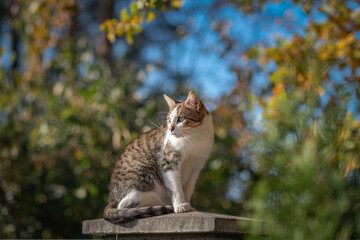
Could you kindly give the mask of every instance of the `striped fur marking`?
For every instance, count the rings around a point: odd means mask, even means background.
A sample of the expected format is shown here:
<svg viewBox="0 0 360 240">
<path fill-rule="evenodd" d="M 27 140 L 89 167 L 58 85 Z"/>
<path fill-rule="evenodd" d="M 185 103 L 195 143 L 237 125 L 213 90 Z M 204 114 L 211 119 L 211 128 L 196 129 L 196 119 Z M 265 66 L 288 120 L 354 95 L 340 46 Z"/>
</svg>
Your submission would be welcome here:
<svg viewBox="0 0 360 240">
<path fill-rule="evenodd" d="M 164 206 L 153 206 L 137 208 L 123 209 L 120 210 L 116 209 L 109 209 L 106 214 L 105 213 L 104 219 L 112 223 L 120 223 L 130 221 L 135 219 L 151 217 L 152 216 L 157 216 L 172 213 L 174 213 L 174 208 L 170 205 L 166 205 Z"/>
</svg>

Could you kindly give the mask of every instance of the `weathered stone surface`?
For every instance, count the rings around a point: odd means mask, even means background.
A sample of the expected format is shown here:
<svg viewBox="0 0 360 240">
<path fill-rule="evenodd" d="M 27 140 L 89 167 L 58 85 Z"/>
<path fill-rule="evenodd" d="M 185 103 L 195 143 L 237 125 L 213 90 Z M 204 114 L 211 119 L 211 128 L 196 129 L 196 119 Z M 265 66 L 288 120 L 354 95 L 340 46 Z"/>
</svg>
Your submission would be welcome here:
<svg viewBox="0 0 360 240">
<path fill-rule="evenodd" d="M 240 221 L 255 221 L 251 219 L 233 216 L 195 211 L 178 214 L 171 214 L 134 220 L 129 222 L 118 224 L 113 224 L 102 219 L 88 220 L 83 222 L 82 230 L 83 234 L 102 235 L 109 239 L 117 237 L 119 239 L 129 239 L 130 236 L 133 239 L 154 239 L 154 237 L 165 239 L 175 238 L 188 239 L 213 239 L 240 239 L 245 232 L 241 229 L 238 223 Z"/>
</svg>

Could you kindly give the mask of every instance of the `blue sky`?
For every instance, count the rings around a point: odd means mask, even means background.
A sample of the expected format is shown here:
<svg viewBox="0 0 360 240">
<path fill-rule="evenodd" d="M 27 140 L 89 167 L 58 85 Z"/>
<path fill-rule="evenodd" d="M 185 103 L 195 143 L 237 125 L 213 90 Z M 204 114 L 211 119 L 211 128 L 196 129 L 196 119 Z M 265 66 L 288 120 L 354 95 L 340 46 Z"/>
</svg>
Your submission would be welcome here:
<svg viewBox="0 0 360 240">
<path fill-rule="evenodd" d="M 295 5 L 291 1 L 271 2 L 265 4 L 261 13 L 249 15 L 244 15 L 239 9 L 235 9 L 231 4 L 220 9 L 214 14 L 207 9 L 214 1 L 198 0 L 200 1 L 185 1 L 185 5 L 181 10 L 167 13 L 169 19 L 178 24 L 184 24 L 189 17 L 186 13 L 188 9 L 197 9 L 190 18 L 192 19 L 189 34 L 185 39 L 172 43 L 170 58 L 165 60 L 182 73 L 189 73 L 189 82 L 191 87 L 199 90 L 201 95 L 211 100 L 218 99 L 230 92 L 235 85 L 236 75 L 230 68 L 235 64 L 246 66 L 248 63 L 241 58 L 241 53 L 254 46 L 261 45 L 273 46 L 277 39 L 291 39 L 294 34 L 304 35 L 310 20 L 319 23 L 327 19 L 325 15 L 314 10 L 305 15 L 301 5 Z M 162 88 L 164 92 L 171 92 L 175 90 L 174 85 L 167 81 L 168 76 L 158 69 L 152 67 L 152 71 L 148 71 L 145 80 L 145 85 L 142 89 L 146 99 L 146 90 Z M 233 50 L 224 57 L 218 54 L 224 48 L 218 36 L 212 29 L 213 21 L 228 20 L 229 24 L 229 36 L 238 41 Z M 269 63 L 268 68 L 253 73 L 251 84 L 252 91 L 256 94 L 269 85 L 268 72 L 276 68 L 275 64 Z M 347 70 L 332 69 L 330 74 L 339 81 L 347 75 Z M 256 108 L 253 113 L 253 121 L 260 122 L 262 112 L 260 108 Z M 147 54 L 153 58 L 159 55 L 158 50 L 149 48 Z M 349 108 L 354 114 L 357 103 L 355 98 L 349 103 Z M 330 95 L 326 94 L 321 98 L 323 102 L 328 101 Z M 349 6 L 355 8 L 359 6 L 352 1 L 348 1 Z M 211 110 L 217 105 L 210 105 Z M 355 89 L 347 89 L 353 93 Z M 359 31 L 356 35 L 360 37 Z"/>
<path fill-rule="evenodd" d="M 222 8 L 216 15 L 215 19 L 207 9 L 209 5 L 213 1 L 185 1 L 184 7 L 178 12 L 174 11 L 169 13 L 169 20 L 173 18 L 176 23 L 186 21 L 187 17 L 183 15 L 188 9 L 196 7 L 198 10 L 191 16 L 192 20 L 191 31 L 188 36 L 180 41 L 173 43 L 170 49 L 171 53 L 171 59 L 167 59 L 173 67 L 184 73 L 189 72 L 193 73 L 190 82 L 192 86 L 200 90 L 203 95 L 209 98 L 218 98 L 230 92 L 236 80 L 236 75 L 230 70 L 231 64 L 248 64 L 241 59 L 241 53 L 258 44 L 273 45 L 278 37 L 285 38 L 291 38 L 295 32 L 300 35 L 304 34 L 304 28 L 308 23 L 305 15 L 300 6 L 294 6 L 291 2 L 287 1 L 279 3 L 272 3 L 266 4 L 262 13 L 250 15 L 244 15 L 238 10 L 231 6 Z M 237 40 L 239 43 L 233 53 L 228 54 L 225 58 L 218 55 L 218 53 L 223 47 L 218 36 L 212 29 L 212 22 L 215 20 L 228 20 L 230 24 L 229 27 L 229 36 Z M 157 88 L 162 85 L 165 91 L 172 91 L 172 85 L 163 80 L 167 78 L 162 71 L 153 68 L 147 74 L 143 93 L 147 93 L 146 89 Z M 254 88 L 263 86 L 267 84 L 267 76 L 265 72 L 260 72 L 254 75 L 252 84 Z M 149 56 L 155 59 L 158 54 L 157 48 L 147 50 Z"/>
</svg>

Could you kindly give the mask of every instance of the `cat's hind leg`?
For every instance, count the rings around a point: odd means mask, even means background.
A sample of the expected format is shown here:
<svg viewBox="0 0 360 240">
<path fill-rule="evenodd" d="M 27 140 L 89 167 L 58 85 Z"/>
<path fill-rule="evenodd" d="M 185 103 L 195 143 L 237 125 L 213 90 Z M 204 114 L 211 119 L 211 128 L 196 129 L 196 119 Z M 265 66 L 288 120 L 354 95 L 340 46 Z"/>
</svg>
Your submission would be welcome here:
<svg viewBox="0 0 360 240">
<path fill-rule="evenodd" d="M 140 198 L 139 194 L 137 190 L 133 190 L 125 196 L 119 203 L 117 206 L 117 209 L 125 209 L 138 207 L 138 206 L 140 202 Z"/>
<path fill-rule="evenodd" d="M 158 192 L 154 191 L 143 192 L 133 189 L 120 201 L 116 208 L 112 208 L 113 205 L 109 204 L 104 212 L 104 219 L 113 223 L 117 223 L 145 217 L 156 216 L 174 212 L 174 208 L 170 205 L 166 205 L 166 202 L 162 199 Z"/>
<path fill-rule="evenodd" d="M 119 203 L 117 207 L 117 209 L 137 208 L 151 206 L 163 206 L 167 204 L 166 197 L 166 191 L 164 190 L 159 189 L 159 186 L 156 186 L 153 191 L 144 192 L 134 189 L 127 194 Z"/>
<path fill-rule="evenodd" d="M 166 204 L 169 202 L 168 195 L 166 188 L 160 186 L 160 184 L 156 183 L 154 188 L 152 191 L 144 192 L 134 189 L 131 190 L 119 203 L 112 201 L 106 206 L 104 213 L 104 219 L 113 223 L 123 222 L 135 219 L 166 214 L 175 212 L 172 206 Z"/>
<path fill-rule="evenodd" d="M 144 192 L 133 190 L 122 199 L 116 208 L 112 208 L 113 205 L 108 205 L 104 213 L 104 219 L 113 223 L 117 223 L 124 222 L 140 218 L 162 215 L 165 214 L 172 213 L 175 211 L 171 205 L 166 205 L 157 197 L 155 192 Z"/>
</svg>

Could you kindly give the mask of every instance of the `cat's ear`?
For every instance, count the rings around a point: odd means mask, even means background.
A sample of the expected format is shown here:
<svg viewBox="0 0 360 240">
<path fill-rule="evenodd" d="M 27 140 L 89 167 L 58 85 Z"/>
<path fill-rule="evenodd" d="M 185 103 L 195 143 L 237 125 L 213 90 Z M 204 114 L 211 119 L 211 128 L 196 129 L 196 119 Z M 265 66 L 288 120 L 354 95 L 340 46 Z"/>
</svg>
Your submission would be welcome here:
<svg viewBox="0 0 360 240">
<path fill-rule="evenodd" d="M 191 91 L 188 94 L 188 96 L 185 102 L 186 105 L 190 106 L 190 107 L 195 109 L 200 112 L 200 110 L 201 112 L 204 106 L 201 101 L 199 97 L 197 96 L 195 92 Z"/>
<path fill-rule="evenodd" d="M 170 110 L 172 108 L 179 102 L 174 99 L 170 97 L 165 94 L 163 94 L 164 98 L 166 101 L 169 107 Z"/>
</svg>

